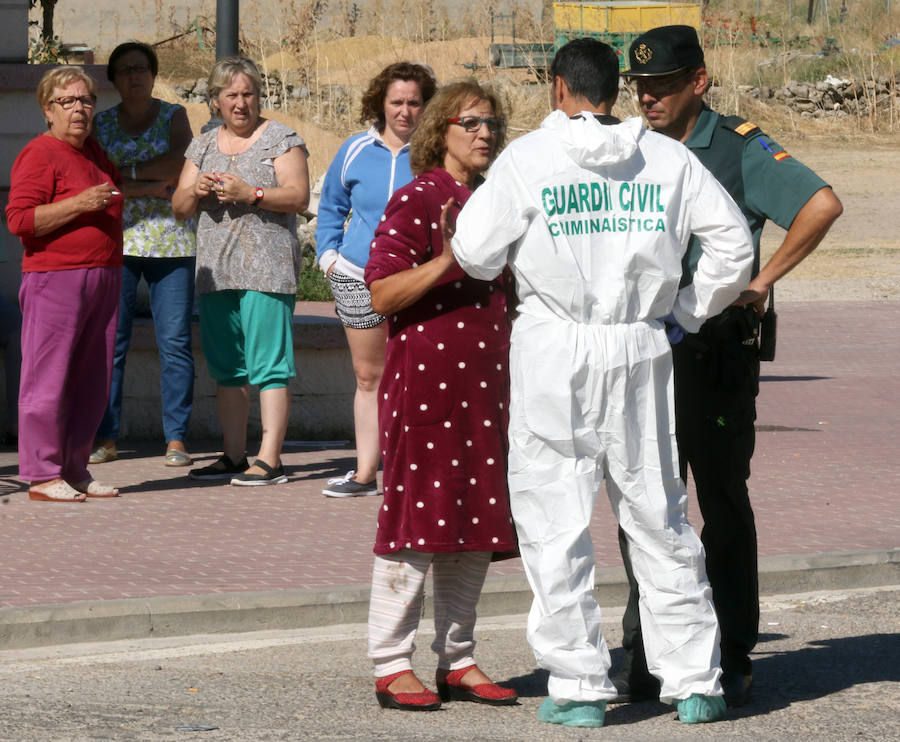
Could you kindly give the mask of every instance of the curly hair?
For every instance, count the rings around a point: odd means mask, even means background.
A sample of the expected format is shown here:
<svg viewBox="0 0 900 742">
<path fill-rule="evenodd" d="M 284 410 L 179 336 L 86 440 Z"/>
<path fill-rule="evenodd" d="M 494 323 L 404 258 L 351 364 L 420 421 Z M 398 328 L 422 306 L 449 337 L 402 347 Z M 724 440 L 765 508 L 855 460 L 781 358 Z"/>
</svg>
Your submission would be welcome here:
<svg viewBox="0 0 900 742">
<path fill-rule="evenodd" d="M 388 88 L 395 81 L 411 81 L 417 84 L 422 95 L 423 103 L 427 103 L 434 95 L 437 87 L 433 72 L 429 68 L 422 64 L 404 61 L 391 64 L 385 68 L 371 80 L 367 89 L 362 98 L 362 108 L 359 121 L 362 125 L 373 124 L 379 132 L 383 134 L 386 124 L 384 106 Z"/>
<path fill-rule="evenodd" d="M 418 175 L 443 165 L 446 152 L 446 136 L 449 125 L 447 119 L 458 116 L 461 111 L 481 101 L 489 102 L 494 116 L 505 122 L 505 115 L 499 95 L 489 88 L 481 85 L 473 79 L 448 84 L 439 90 L 425 109 L 411 140 L 410 153 L 410 166 L 413 173 Z M 494 149 L 492 159 L 502 148 L 505 142 L 505 126 L 497 132 L 494 141 Z"/>
</svg>

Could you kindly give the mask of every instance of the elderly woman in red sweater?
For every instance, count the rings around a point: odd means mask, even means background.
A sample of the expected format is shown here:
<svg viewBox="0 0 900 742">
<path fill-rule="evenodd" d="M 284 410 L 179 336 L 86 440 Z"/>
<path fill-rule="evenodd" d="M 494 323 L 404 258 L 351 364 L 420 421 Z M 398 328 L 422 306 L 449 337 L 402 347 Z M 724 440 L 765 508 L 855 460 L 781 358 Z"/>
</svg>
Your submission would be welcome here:
<svg viewBox="0 0 900 742">
<path fill-rule="evenodd" d="M 119 490 L 91 479 L 87 466 L 94 434 L 102 417 L 109 391 L 121 280 L 122 252 L 122 201 L 117 170 L 90 135 L 96 100 L 96 82 L 79 67 L 63 66 L 48 71 L 38 85 L 37 96 L 49 130 L 28 143 L 14 162 L 6 214 L 10 231 L 21 239 L 24 250 L 22 262 L 23 275 L 19 298 L 23 317 L 21 386 L 19 402 L 19 477 L 30 482 L 29 497 L 36 501 L 79 502 L 88 497 L 115 497 Z"/>
</svg>

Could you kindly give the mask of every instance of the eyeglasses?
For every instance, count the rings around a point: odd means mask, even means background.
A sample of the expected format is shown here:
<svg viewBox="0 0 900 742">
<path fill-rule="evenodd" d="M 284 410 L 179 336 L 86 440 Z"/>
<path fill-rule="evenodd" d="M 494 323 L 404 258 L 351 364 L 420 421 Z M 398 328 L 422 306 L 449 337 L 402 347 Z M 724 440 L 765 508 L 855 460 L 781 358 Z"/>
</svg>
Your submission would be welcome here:
<svg viewBox="0 0 900 742">
<path fill-rule="evenodd" d="M 672 76 L 658 77 L 642 77 L 634 78 L 630 81 L 639 95 L 647 94 L 656 98 L 660 98 L 665 97 L 679 91 L 684 85 L 685 81 L 691 77 L 694 72 L 689 70 Z"/>
<path fill-rule="evenodd" d="M 97 97 L 94 95 L 93 95 L 79 97 L 71 96 L 65 96 L 57 98 L 51 100 L 52 103 L 57 103 L 63 110 L 70 110 L 74 108 L 77 102 L 81 103 L 84 109 L 93 109 L 96 105 Z"/>
<path fill-rule="evenodd" d="M 124 76 L 133 74 L 137 75 L 144 74 L 150 71 L 150 67 L 145 64 L 137 64 L 135 65 L 124 65 L 115 69 L 114 74 Z"/>
<path fill-rule="evenodd" d="M 456 117 L 447 119 L 446 123 L 460 125 L 467 133 L 474 133 L 478 131 L 483 123 L 486 125 L 490 133 L 495 134 L 505 128 L 505 123 L 502 119 L 494 117 L 489 117 L 485 118 L 476 116 L 465 116 L 463 117 Z"/>
</svg>

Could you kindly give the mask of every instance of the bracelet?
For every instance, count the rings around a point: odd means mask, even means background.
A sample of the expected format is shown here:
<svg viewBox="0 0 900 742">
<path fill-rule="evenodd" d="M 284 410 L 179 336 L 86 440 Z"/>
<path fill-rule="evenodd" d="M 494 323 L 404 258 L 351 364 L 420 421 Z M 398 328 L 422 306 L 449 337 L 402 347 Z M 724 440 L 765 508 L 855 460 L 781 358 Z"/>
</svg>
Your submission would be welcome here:
<svg viewBox="0 0 900 742">
<path fill-rule="evenodd" d="M 133 180 L 137 180 L 136 173 L 136 164 L 132 162 L 131 169 L 131 179 Z"/>
</svg>

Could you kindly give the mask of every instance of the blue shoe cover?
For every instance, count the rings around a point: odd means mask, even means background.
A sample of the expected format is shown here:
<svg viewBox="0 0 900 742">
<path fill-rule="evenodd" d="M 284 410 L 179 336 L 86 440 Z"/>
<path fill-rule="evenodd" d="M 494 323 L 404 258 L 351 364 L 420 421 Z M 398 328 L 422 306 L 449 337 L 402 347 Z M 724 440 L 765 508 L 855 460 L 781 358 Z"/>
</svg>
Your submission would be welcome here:
<svg viewBox="0 0 900 742">
<path fill-rule="evenodd" d="M 539 721 L 573 727 L 602 727 L 604 722 L 606 706 L 606 701 L 592 701 L 570 702 L 560 705 L 556 704 L 549 696 L 543 702 L 539 709 L 538 715 Z"/>
<path fill-rule="evenodd" d="M 695 693 L 686 699 L 676 701 L 678 716 L 681 721 L 689 724 L 711 722 L 722 718 L 726 712 L 726 704 L 723 696 L 709 696 Z"/>
</svg>

